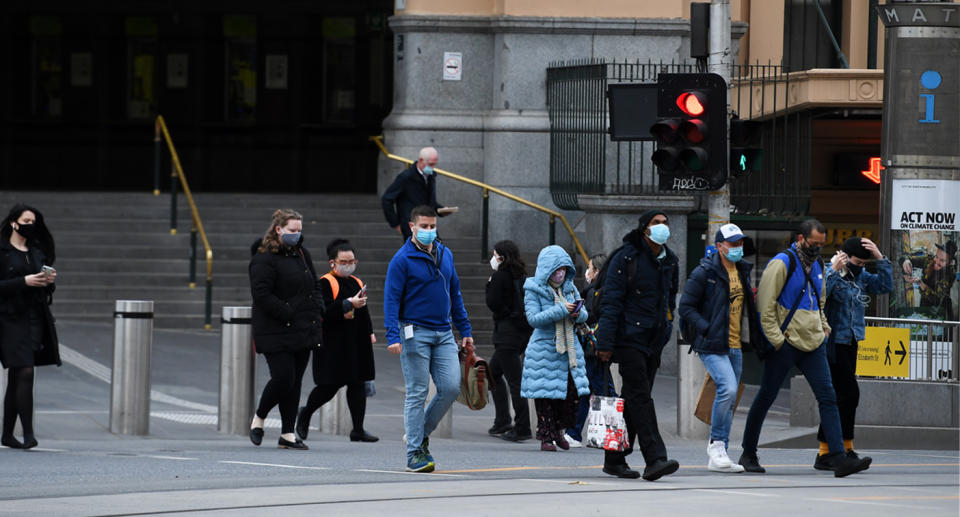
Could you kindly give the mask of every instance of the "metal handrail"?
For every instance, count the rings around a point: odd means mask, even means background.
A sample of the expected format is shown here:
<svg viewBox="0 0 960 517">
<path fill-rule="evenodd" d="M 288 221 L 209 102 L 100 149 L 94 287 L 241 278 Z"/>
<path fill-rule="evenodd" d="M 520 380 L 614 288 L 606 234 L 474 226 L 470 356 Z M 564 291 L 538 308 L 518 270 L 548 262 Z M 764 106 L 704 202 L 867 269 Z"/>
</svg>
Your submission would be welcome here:
<svg viewBox="0 0 960 517">
<path fill-rule="evenodd" d="M 913 327 L 926 327 L 921 339 L 914 339 L 911 332 L 911 342 L 920 342 L 925 341 L 926 348 L 924 353 L 925 359 L 924 370 L 927 376 L 922 380 L 941 380 L 933 375 L 934 367 L 933 357 L 934 353 L 934 327 L 940 327 L 941 342 L 951 342 L 951 362 L 949 370 L 951 374 L 945 381 L 952 382 L 957 382 L 957 372 L 960 372 L 960 321 L 942 320 L 934 320 L 881 317 L 864 317 L 866 324 L 907 325 Z M 954 327 L 951 333 L 947 331 L 948 327 Z"/>
<path fill-rule="evenodd" d="M 166 141 L 171 157 L 172 166 L 171 175 L 171 235 L 175 235 L 177 231 L 177 185 L 178 179 L 191 210 L 191 249 L 189 287 L 196 288 L 196 274 L 197 236 L 198 232 L 205 250 L 206 268 L 205 317 L 204 328 L 208 330 L 212 328 L 212 296 L 213 274 L 213 253 L 195 202 L 184 174 L 182 166 L 168 129 L 162 116 L 158 114 L 155 124 L 155 183 L 154 194 L 159 196 L 159 190 L 161 138 Z"/>
<path fill-rule="evenodd" d="M 566 218 L 560 213 L 512 194 L 496 187 L 447 171 L 437 168 L 433 168 L 436 173 L 482 189 L 483 193 L 483 218 L 481 259 L 487 260 L 488 236 L 487 226 L 488 222 L 488 205 L 489 193 L 491 192 L 549 215 L 550 219 L 550 244 L 555 244 L 555 223 L 557 219 L 561 221 L 569 234 L 578 252 L 583 259 L 585 264 L 589 264 L 589 258 Z M 370 136 L 369 140 L 375 143 L 387 158 L 410 165 L 415 161 L 392 154 L 388 151 L 383 142 L 383 136 Z"/>
</svg>

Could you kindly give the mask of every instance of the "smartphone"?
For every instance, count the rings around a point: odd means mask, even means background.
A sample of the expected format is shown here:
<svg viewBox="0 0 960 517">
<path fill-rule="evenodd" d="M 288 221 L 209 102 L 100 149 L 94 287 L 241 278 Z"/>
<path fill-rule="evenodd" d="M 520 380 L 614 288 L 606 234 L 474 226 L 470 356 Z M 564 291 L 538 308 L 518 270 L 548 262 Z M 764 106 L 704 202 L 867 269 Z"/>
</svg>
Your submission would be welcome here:
<svg viewBox="0 0 960 517">
<path fill-rule="evenodd" d="M 576 300 L 574 308 L 571 312 L 571 314 L 575 314 L 575 313 L 579 312 L 583 305 L 583 300 Z"/>
<path fill-rule="evenodd" d="M 366 297 L 367 291 L 367 287 L 368 286 L 364 285 L 359 292 L 358 295 L 359 298 L 363 298 Z"/>
<path fill-rule="evenodd" d="M 52 276 L 50 275 L 56 271 L 53 267 L 46 265 L 42 266 L 41 272 L 47 277 Z"/>
</svg>

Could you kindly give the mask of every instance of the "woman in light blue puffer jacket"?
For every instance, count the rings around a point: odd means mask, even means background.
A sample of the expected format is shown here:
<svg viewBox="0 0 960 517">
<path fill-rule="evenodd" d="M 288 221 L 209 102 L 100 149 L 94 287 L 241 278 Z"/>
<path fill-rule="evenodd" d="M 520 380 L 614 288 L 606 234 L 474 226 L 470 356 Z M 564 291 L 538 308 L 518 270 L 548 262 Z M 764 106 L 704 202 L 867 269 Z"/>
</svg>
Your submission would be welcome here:
<svg viewBox="0 0 960 517">
<path fill-rule="evenodd" d="M 580 296 L 574 285 L 575 267 L 567 252 L 559 246 L 548 246 L 539 253 L 535 275 L 524 282 L 525 313 L 529 324 L 534 329 L 526 348 L 521 387 L 521 397 L 535 400 L 538 423 L 536 436 L 541 442 L 541 450 L 555 451 L 557 446 L 565 450 L 570 447 L 564 437 L 565 429 L 574 424 L 579 396 L 589 394 L 589 383 L 586 375 L 583 352 L 574 330 L 574 324 L 586 322 L 588 314 L 584 307 L 571 314 Z"/>
</svg>

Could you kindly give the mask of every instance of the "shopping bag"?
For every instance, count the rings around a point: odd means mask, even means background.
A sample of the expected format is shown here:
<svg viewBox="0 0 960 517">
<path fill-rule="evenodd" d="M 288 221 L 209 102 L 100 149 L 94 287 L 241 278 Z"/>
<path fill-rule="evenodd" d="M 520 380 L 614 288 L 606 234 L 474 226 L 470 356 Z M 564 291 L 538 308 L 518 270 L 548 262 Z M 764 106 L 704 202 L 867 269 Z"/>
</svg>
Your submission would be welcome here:
<svg viewBox="0 0 960 517">
<path fill-rule="evenodd" d="M 710 426 L 712 419 L 712 408 L 716 395 L 716 385 L 711 376 L 707 373 L 700 391 L 694 413 L 697 418 Z M 738 406 L 744 390 L 744 384 L 741 382 L 738 387 L 737 396 L 733 407 L 734 413 Z"/>
<path fill-rule="evenodd" d="M 458 352 L 461 370 L 461 386 L 456 401 L 467 406 L 470 410 L 482 410 L 488 402 L 488 393 L 493 387 L 492 377 L 487 361 L 475 355 L 474 350 L 463 348 Z"/>
<path fill-rule="evenodd" d="M 620 452 L 628 448 L 628 435 L 626 423 L 623 415 L 624 403 L 623 398 L 597 395 L 591 395 L 584 444 L 585 446 Z M 609 367 L 607 363 L 604 373 L 604 387 L 609 383 Z"/>
</svg>

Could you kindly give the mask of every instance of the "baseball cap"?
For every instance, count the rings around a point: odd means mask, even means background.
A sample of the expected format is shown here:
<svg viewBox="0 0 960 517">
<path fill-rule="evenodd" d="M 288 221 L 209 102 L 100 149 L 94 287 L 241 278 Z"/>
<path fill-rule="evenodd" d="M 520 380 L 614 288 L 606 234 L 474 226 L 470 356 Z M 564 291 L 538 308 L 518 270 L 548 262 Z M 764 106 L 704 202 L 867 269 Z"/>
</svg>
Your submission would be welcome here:
<svg viewBox="0 0 960 517">
<path fill-rule="evenodd" d="M 715 242 L 727 241 L 728 242 L 737 242 L 741 240 L 745 237 L 741 230 L 736 224 L 729 223 L 722 226 L 721 227 L 716 234 Z"/>
</svg>

